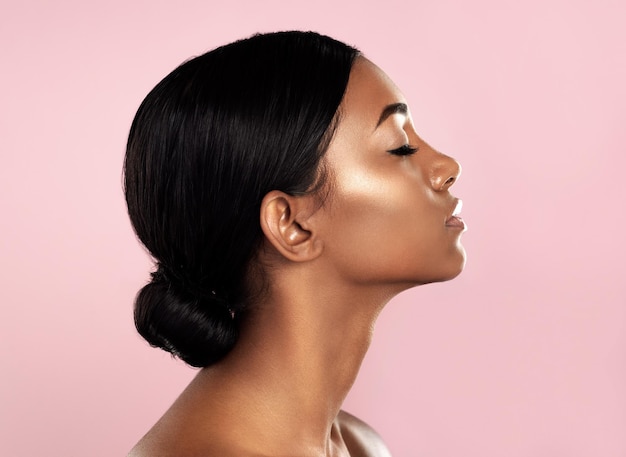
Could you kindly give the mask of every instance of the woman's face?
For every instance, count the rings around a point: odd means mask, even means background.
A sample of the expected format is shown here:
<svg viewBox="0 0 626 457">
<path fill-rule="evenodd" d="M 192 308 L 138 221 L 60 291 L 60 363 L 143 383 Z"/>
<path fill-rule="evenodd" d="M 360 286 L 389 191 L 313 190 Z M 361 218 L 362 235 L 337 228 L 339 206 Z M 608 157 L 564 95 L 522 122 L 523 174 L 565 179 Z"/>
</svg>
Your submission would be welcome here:
<svg viewBox="0 0 626 457">
<path fill-rule="evenodd" d="M 379 283 L 396 284 L 402 287 L 450 279 L 462 272 L 465 261 L 465 252 L 459 240 L 465 227 L 461 220 L 452 216 L 459 202 L 448 190 L 460 175 L 460 166 L 455 160 L 434 150 L 417 135 L 403 95 L 383 71 L 361 56 L 354 64 L 345 96 L 340 108 L 341 118 L 324 160 L 330 172 L 329 180 L 332 184 L 330 196 L 321 210 L 324 251 L 331 258 L 337 274 L 350 281 L 371 285 Z"/>
</svg>

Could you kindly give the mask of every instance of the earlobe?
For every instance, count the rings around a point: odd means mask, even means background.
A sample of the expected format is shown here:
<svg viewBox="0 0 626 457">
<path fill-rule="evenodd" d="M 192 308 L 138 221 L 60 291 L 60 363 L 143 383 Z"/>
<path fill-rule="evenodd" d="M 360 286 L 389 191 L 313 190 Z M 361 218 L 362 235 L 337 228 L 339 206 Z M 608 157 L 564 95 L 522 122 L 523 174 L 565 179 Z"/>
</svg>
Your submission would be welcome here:
<svg viewBox="0 0 626 457">
<path fill-rule="evenodd" d="M 267 240 L 284 257 L 292 261 L 299 262 L 314 260 L 321 252 L 321 243 L 316 239 L 315 232 L 309 223 L 308 218 L 311 204 L 309 196 L 295 197 L 279 191 L 271 191 L 263 199 L 260 210 L 260 219 L 261 227 Z"/>
</svg>

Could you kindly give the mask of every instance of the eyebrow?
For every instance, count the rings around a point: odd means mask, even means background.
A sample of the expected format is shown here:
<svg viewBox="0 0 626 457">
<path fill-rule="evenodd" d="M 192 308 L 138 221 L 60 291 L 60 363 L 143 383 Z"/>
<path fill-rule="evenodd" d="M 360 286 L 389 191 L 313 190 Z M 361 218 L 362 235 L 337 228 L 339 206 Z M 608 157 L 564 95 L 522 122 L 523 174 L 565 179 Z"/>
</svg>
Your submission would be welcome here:
<svg viewBox="0 0 626 457">
<path fill-rule="evenodd" d="M 408 106 L 404 103 L 395 103 L 386 106 L 381 113 L 381 114 L 376 125 L 376 129 L 389 117 L 394 114 L 401 113 L 399 114 L 407 115 L 408 111 Z"/>
</svg>

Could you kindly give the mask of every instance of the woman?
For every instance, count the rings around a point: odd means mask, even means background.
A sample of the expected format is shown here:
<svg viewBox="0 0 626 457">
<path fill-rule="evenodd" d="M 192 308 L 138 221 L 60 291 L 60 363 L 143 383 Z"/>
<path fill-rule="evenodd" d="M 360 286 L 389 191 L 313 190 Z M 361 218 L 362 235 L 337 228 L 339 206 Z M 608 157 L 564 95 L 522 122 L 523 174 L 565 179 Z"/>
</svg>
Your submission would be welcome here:
<svg viewBox="0 0 626 457">
<path fill-rule="evenodd" d="M 135 300 L 136 327 L 151 345 L 163 348 L 201 370 L 179 398 L 131 452 L 130 456 L 389 456 L 379 436 L 363 422 L 339 410 L 367 350 L 377 315 L 392 296 L 415 285 L 454 278 L 463 268 L 465 255 L 459 239 L 465 225 L 457 215 L 460 204 L 448 191 L 460 173 L 458 162 L 437 152 L 417 136 L 403 95 L 380 69 L 349 46 L 313 32 L 285 32 L 258 36 L 227 45 L 184 63 L 158 84 L 142 103 L 131 128 L 125 164 L 125 192 L 131 220 L 138 237 L 156 260 L 157 270 Z"/>
</svg>

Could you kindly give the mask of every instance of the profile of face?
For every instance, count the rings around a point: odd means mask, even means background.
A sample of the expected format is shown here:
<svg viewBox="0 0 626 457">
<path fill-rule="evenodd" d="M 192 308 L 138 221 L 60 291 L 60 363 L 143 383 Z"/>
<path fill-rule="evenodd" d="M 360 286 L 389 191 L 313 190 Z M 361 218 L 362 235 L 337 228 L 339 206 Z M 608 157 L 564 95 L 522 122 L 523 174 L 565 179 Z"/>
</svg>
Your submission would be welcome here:
<svg viewBox="0 0 626 457">
<path fill-rule="evenodd" d="M 223 46 L 183 63 L 154 87 L 140 106 L 130 130 L 124 169 L 124 186 L 129 215 L 138 238 L 157 262 L 151 281 L 142 288 L 135 301 L 136 329 L 150 344 L 177 355 L 191 365 L 205 368 L 223 358 L 237 343 L 240 321 L 259 305 L 251 299 L 268 290 L 268 296 L 279 297 L 286 290 L 303 295 L 326 293 L 333 302 L 342 290 L 351 301 L 359 288 L 368 299 L 376 286 L 380 304 L 402 290 L 420 284 L 451 279 L 462 271 L 466 255 L 459 241 L 466 226 L 457 215 L 460 204 L 449 191 L 461 172 L 458 162 L 434 150 L 417 135 L 404 95 L 382 71 L 352 47 L 313 32 L 292 31 L 258 35 Z M 258 62 L 255 72 L 246 72 L 251 62 Z"/>
<path fill-rule="evenodd" d="M 455 160 L 436 151 L 418 136 L 405 100 L 401 92 L 381 69 L 363 57 L 358 57 L 353 66 L 344 98 L 340 107 L 340 120 L 324 159 L 332 184 L 330 196 L 316 216 L 322 219 L 320 226 L 326 255 L 331 257 L 337 274 L 349 281 L 366 284 L 397 284 L 400 290 L 415 285 L 447 280 L 457 276 L 465 265 L 465 252 L 459 240 L 466 227 L 458 216 L 460 201 L 451 195 L 450 188 L 460 175 L 461 167 Z"/>
</svg>

